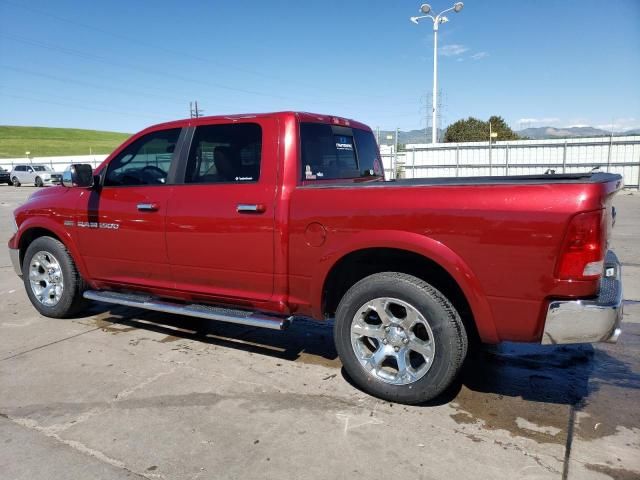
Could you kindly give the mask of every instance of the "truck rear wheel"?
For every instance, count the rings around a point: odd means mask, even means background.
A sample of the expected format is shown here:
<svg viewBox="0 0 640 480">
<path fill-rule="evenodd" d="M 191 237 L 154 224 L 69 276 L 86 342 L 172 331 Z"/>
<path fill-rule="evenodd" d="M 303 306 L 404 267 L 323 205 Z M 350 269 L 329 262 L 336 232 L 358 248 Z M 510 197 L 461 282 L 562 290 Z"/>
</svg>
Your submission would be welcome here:
<svg viewBox="0 0 640 480">
<path fill-rule="evenodd" d="M 84 283 L 72 259 L 65 246 L 58 240 L 52 237 L 44 236 L 36 239 L 30 244 L 25 253 L 22 269 L 25 288 L 31 302 L 41 315 L 54 318 L 64 318 L 72 316 L 82 310 L 89 303 L 81 296 L 84 289 Z"/>
<path fill-rule="evenodd" d="M 466 356 L 468 341 L 463 323 L 450 301 L 440 292 L 419 278 L 405 274 L 393 272 L 385 272 L 368 276 L 351 287 L 343 297 L 337 309 L 334 330 L 334 337 L 337 350 L 346 371 L 356 385 L 368 393 L 385 400 L 408 404 L 423 403 L 439 395 L 452 383 Z"/>
<path fill-rule="evenodd" d="M 14 187 L 20 187 L 21 185 L 21 184 L 17 177 L 13 177 L 12 179 L 12 183 Z"/>
</svg>

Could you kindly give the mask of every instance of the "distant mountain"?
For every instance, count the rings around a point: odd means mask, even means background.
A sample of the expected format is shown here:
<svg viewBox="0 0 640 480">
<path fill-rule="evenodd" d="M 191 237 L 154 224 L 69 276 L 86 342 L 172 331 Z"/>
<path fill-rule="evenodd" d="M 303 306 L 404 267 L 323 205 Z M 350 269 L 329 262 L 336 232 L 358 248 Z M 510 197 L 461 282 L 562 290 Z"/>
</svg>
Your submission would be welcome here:
<svg viewBox="0 0 640 480">
<path fill-rule="evenodd" d="M 574 138 L 585 137 L 598 137 L 611 135 L 610 131 L 586 126 L 588 127 L 568 127 L 564 128 L 548 127 L 527 128 L 516 132 L 518 135 L 532 139 Z M 613 132 L 613 136 L 632 135 L 640 135 L 640 129 L 635 129 L 622 132 Z"/>
<path fill-rule="evenodd" d="M 594 127 L 573 127 L 559 128 L 547 126 L 543 127 L 526 128 L 515 132 L 521 137 L 534 140 L 589 137 L 596 137 L 609 136 L 612 132 Z M 411 144 L 420 144 L 431 143 L 431 130 L 419 129 L 420 130 L 400 131 L 398 143 L 402 145 Z M 395 131 L 380 130 L 380 145 L 393 145 L 395 142 Z M 613 136 L 632 135 L 640 135 L 640 129 L 635 129 L 622 132 L 614 132 Z M 443 138 L 445 132 L 439 130 L 439 138 Z"/>
</svg>

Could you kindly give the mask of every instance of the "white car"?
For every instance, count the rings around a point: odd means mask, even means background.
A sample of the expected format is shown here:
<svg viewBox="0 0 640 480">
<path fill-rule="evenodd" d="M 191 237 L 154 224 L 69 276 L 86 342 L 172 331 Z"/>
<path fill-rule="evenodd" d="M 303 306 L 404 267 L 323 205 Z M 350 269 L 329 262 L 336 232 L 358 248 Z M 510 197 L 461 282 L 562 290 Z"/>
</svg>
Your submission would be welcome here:
<svg viewBox="0 0 640 480">
<path fill-rule="evenodd" d="M 12 170 L 10 175 L 11 181 L 14 186 L 18 187 L 25 184 L 32 184 L 38 187 L 60 183 L 61 175 L 56 173 L 51 167 L 44 165 L 36 165 L 22 164 L 20 165 L 15 165 Z"/>
</svg>

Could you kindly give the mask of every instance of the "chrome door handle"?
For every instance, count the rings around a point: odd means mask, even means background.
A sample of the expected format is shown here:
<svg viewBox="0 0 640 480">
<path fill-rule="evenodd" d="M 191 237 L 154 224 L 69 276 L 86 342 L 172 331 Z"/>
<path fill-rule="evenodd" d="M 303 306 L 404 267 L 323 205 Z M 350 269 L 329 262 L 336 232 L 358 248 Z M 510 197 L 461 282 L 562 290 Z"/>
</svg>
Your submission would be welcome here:
<svg viewBox="0 0 640 480">
<path fill-rule="evenodd" d="M 155 203 L 138 203 L 137 206 L 138 211 L 142 211 L 153 212 L 158 210 L 159 206 Z"/>
<path fill-rule="evenodd" d="M 238 204 L 237 207 L 237 212 L 240 213 L 264 213 L 266 210 L 266 206 L 263 204 Z"/>
</svg>

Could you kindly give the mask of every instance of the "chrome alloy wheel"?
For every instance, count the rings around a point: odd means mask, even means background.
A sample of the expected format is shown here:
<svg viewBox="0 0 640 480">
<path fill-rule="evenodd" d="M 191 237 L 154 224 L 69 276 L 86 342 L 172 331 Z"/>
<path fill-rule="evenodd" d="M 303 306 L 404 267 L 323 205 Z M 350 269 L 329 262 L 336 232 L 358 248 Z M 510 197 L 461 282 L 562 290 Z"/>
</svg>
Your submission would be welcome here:
<svg viewBox="0 0 640 480">
<path fill-rule="evenodd" d="M 351 324 L 351 345 L 360 364 L 369 374 L 386 383 L 397 385 L 408 385 L 421 379 L 431 367 L 435 354 L 435 345 L 432 331 L 428 322 L 418 310 L 407 302 L 395 298 L 381 297 L 367 302 L 358 309 Z"/>
<path fill-rule="evenodd" d="M 50 307 L 57 305 L 61 298 L 64 290 L 64 281 L 60 263 L 50 252 L 44 251 L 39 251 L 33 256 L 29 265 L 29 279 L 32 292 L 38 301 L 45 306 Z"/>
</svg>

